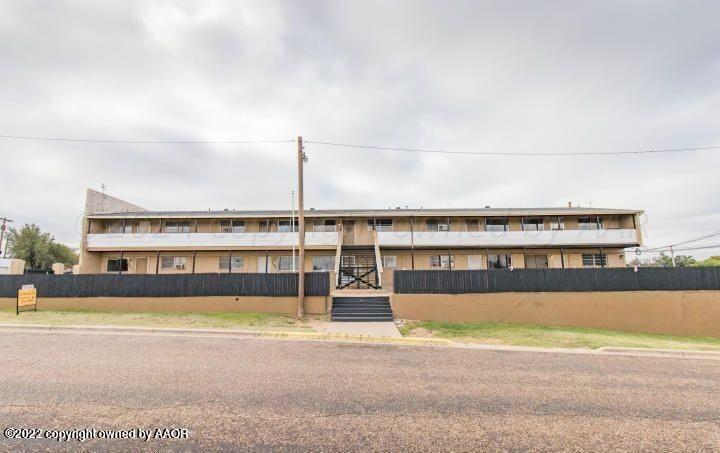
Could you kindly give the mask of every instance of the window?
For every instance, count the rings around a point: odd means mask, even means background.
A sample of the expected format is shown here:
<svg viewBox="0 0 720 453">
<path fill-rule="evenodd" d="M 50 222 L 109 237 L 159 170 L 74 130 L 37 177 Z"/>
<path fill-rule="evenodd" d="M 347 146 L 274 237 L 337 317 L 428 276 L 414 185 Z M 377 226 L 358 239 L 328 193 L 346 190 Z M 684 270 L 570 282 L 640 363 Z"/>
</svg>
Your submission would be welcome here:
<svg viewBox="0 0 720 453">
<path fill-rule="evenodd" d="M 279 220 L 278 223 L 278 232 L 297 232 L 298 230 L 298 221 L 297 219 L 293 221 L 291 220 Z M 294 227 L 293 229 L 293 225 L 294 223 Z"/>
<path fill-rule="evenodd" d="M 242 270 L 244 266 L 244 256 L 232 256 L 232 270 Z M 219 256 L 219 268 L 222 270 L 229 270 L 230 256 Z"/>
<path fill-rule="evenodd" d="M 427 231 L 450 231 L 450 221 L 449 217 L 444 219 L 426 219 Z"/>
<path fill-rule="evenodd" d="M 108 259 L 106 268 L 107 272 L 118 272 L 122 271 L 124 272 L 128 271 L 128 261 L 125 257 L 121 259 L 117 258 L 115 259 Z"/>
<path fill-rule="evenodd" d="M 161 265 L 162 269 L 171 270 L 185 270 L 187 262 L 187 257 L 183 256 L 161 256 Z"/>
<path fill-rule="evenodd" d="M 596 254 L 582 254 L 582 262 L 583 266 L 591 267 L 592 266 L 607 266 L 607 255 L 598 253 Z"/>
<path fill-rule="evenodd" d="M 430 258 L 430 268 L 452 269 L 455 265 L 455 261 L 454 256 L 450 255 L 431 255 Z"/>
<path fill-rule="evenodd" d="M 551 230 L 564 230 L 565 228 L 564 219 L 563 217 L 555 216 L 557 217 L 552 217 L 550 220 L 550 226 Z"/>
<path fill-rule="evenodd" d="M 397 266 L 397 256 L 395 255 L 384 255 L 382 256 L 383 266 L 385 268 L 396 268 Z"/>
<path fill-rule="evenodd" d="M 508 221 L 507 218 L 486 218 L 485 221 L 485 231 L 509 231 Z"/>
<path fill-rule="evenodd" d="M 298 256 L 295 256 L 293 261 L 293 256 L 278 256 L 278 271 L 295 271 L 298 267 Z"/>
<path fill-rule="evenodd" d="M 523 231 L 544 231 L 544 218 L 522 218 L 522 227 Z"/>
<path fill-rule="evenodd" d="M 262 232 L 269 232 L 271 231 L 272 221 L 270 220 L 260 220 L 259 223 L 259 231 Z"/>
<path fill-rule="evenodd" d="M 319 220 L 315 222 L 314 227 L 314 231 L 321 232 L 336 232 L 336 221 L 333 219 L 327 219 L 325 220 Z"/>
<path fill-rule="evenodd" d="M 335 264 L 335 256 L 313 256 L 312 261 L 312 267 L 313 271 L 329 271 L 334 270 Z"/>
<path fill-rule="evenodd" d="M 467 219 L 466 222 L 467 231 L 474 232 L 479 231 L 479 223 L 478 219 Z"/>
<path fill-rule="evenodd" d="M 225 233 L 245 233 L 245 220 L 220 220 L 220 232 Z"/>
<path fill-rule="evenodd" d="M 506 269 L 512 266 L 512 262 L 511 255 L 505 254 L 488 254 L 488 269 Z"/>
<path fill-rule="evenodd" d="M 595 230 L 603 228 L 603 224 L 602 219 L 598 216 L 591 217 L 584 217 L 578 218 L 578 228 L 581 230 Z"/>
<path fill-rule="evenodd" d="M 548 269 L 548 259 L 547 255 L 527 255 L 525 258 L 525 267 L 529 269 Z"/>
<path fill-rule="evenodd" d="M 392 219 L 383 218 L 383 219 L 378 218 L 376 219 L 368 219 L 368 230 L 371 231 L 373 230 L 378 231 L 392 231 L 393 223 Z"/>
<path fill-rule="evenodd" d="M 113 234 L 119 234 L 123 233 L 123 221 L 113 221 L 107 224 L 107 232 Z"/>
<path fill-rule="evenodd" d="M 190 222 L 184 221 L 181 222 L 177 221 L 169 221 L 165 223 L 165 233 L 190 233 L 191 229 L 191 225 Z"/>
</svg>

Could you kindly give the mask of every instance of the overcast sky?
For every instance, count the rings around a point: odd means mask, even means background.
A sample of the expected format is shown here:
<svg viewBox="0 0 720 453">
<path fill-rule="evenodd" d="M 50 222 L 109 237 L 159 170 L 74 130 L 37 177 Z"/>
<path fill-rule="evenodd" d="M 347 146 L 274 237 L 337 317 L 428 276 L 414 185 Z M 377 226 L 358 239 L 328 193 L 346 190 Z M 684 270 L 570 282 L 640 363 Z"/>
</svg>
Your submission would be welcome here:
<svg viewBox="0 0 720 453">
<path fill-rule="evenodd" d="M 143 140 L 227 140 L 290 139 L 300 134 L 310 140 L 465 151 L 526 152 L 601 152 L 720 145 L 720 1 L 367 1 L 59 1 L 4 0 L 0 5 L 0 135 Z M 494 157 L 437 155 L 335 148 L 309 144 L 306 172 L 306 206 L 318 208 L 419 207 L 521 207 L 564 206 L 569 201 L 583 206 L 645 209 L 644 224 L 647 245 L 657 246 L 720 230 L 720 150 L 636 156 L 568 157 Z M 79 242 L 78 220 L 82 212 L 85 188 L 106 185 L 110 194 L 150 209 L 288 208 L 296 174 L 294 144 L 242 145 L 146 145 L 48 142 L 0 139 L 3 167 L 0 213 L 22 223 L 36 223 L 73 247 Z"/>
</svg>

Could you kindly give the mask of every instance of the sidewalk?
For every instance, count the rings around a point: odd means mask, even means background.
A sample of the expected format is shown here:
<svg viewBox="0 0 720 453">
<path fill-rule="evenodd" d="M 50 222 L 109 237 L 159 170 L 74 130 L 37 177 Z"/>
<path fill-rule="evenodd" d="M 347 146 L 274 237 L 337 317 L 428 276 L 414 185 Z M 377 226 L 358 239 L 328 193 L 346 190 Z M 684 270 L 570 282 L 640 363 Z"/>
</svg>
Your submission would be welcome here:
<svg viewBox="0 0 720 453">
<path fill-rule="evenodd" d="M 311 320 L 308 324 L 318 332 L 350 334 L 361 335 L 376 337 L 391 338 L 403 338 L 394 322 L 336 322 L 317 320 Z"/>
<path fill-rule="evenodd" d="M 188 336 L 223 338 L 250 338 L 274 340 L 291 340 L 326 341 L 348 343 L 369 343 L 387 345 L 428 346 L 488 350 L 502 352 L 532 352 L 539 353 L 625 356 L 668 358 L 682 358 L 720 361 L 720 352 L 683 350 L 645 349 L 609 347 L 590 349 L 545 348 L 461 343 L 439 338 L 384 337 L 335 332 L 295 332 L 216 329 L 162 328 L 125 327 L 115 326 L 63 326 L 20 324 L 0 324 L 0 333 L 26 332 L 42 334 L 129 335 Z"/>
</svg>

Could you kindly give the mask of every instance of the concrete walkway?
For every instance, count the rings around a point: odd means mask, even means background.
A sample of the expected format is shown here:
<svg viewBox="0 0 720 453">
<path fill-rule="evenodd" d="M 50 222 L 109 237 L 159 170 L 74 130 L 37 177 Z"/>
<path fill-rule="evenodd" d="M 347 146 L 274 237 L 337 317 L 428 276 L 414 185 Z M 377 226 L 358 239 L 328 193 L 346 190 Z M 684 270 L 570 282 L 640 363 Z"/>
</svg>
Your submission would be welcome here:
<svg viewBox="0 0 720 453">
<path fill-rule="evenodd" d="M 363 335 L 386 338 L 403 338 L 398 330 L 394 322 L 333 322 L 314 320 L 309 323 L 317 332 L 332 333 Z"/>
</svg>

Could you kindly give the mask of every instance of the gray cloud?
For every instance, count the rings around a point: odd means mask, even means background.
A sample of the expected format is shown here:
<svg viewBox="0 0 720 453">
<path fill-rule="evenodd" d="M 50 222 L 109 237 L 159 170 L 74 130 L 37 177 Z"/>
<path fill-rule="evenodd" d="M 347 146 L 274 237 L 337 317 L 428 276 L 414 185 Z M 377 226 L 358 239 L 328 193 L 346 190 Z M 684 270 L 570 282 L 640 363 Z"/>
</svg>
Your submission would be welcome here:
<svg viewBox="0 0 720 453">
<path fill-rule="evenodd" d="M 230 2 L 150 1 L 16 1 L 0 3 L 0 118 L 3 134 L 136 139 L 288 139 L 300 134 L 315 140 L 445 149 L 519 152 L 604 151 L 720 145 L 717 114 L 720 103 L 720 4 L 710 1 L 556 2 L 396 1 Z M 585 205 L 646 209 L 646 239 L 650 245 L 660 245 L 720 229 L 718 169 L 720 154 L 712 151 L 630 157 L 560 158 L 446 156 L 332 148 L 309 143 L 306 204 L 317 208 L 411 206 L 438 207 L 564 205 L 568 200 Z M 74 221 L 81 213 L 84 188 L 107 184 L 111 194 L 153 209 L 286 208 L 295 182 L 294 145 L 108 145 L 0 140 L 0 151 L 5 168 L 0 213 L 24 222 L 36 222 L 70 245 L 80 238 Z"/>
</svg>

